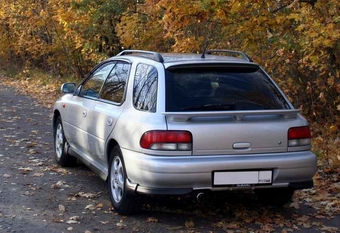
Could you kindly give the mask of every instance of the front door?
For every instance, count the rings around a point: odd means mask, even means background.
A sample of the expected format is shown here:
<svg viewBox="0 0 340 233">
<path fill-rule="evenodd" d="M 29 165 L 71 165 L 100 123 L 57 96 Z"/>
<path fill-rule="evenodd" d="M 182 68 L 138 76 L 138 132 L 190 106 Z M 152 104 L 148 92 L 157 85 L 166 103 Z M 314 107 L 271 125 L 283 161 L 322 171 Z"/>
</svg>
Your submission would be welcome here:
<svg viewBox="0 0 340 233">
<path fill-rule="evenodd" d="M 95 69 L 91 74 L 80 86 L 80 91 L 78 95 L 73 96 L 68 105 L 68 108 L 73 110 L 71 111 L 67 111 L 66 119 L 64 119 L 64 126 L 67 137 L 70 144 L 77 152 L 91 160 L 93 159 L 93 154 L 90 150 L 90 146 L 93 142 L 92 136 L 90 131 L 93 125 L 95 120 L 91 113 L 93 108 L 98 100 L 100 91 L 107 77 L 115 64 L 114 62 L 106 62 L 94 68 Z"/>
</svg>

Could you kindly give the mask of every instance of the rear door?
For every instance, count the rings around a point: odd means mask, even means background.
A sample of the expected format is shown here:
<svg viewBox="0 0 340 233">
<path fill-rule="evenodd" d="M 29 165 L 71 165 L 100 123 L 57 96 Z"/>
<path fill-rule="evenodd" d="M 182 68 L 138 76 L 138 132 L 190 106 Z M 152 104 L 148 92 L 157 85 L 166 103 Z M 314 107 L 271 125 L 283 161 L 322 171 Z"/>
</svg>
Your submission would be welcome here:
<svg viewBox="0 0 340 233">
<path fill-rule="evenodd" d="M 169 130 L 181 129 L 190 131 L 193 136 L 193 154 L 198 155 L 243 154 L 287 152 L 287 134 L 289 127 L 299 126 L 303 123 L 298 116 L 297 111 L 291 109 L 291 105 L 282 94 L 270 78 L 257 66 L 232 68 L 224 67 L 197 67 L 193 69 L 186 69 L 185 67 L 168 69 L 167 76 L 167 82 L 166 117 Z"/>
<path fill-rule="evenodd" d="M 95 162 L 100 166 L 105 167 L 106 160 L 105 156 L 106 141 L 109 135 L 114 128 L 118 119 L 122 112 L 124 107 L 125 94 L 126 86 L 131 67 L 130 63 L 123 61 L 116 61 L 114 66 L 104 84 L 101 91 L 99 98 L 95 103 L 91 109 L 90 116 L 90 120 L 91 124 L 89 124 L 88 131 L 90 140 L 89 148 L 91 152 L 95 158 Z"/>
</svg>

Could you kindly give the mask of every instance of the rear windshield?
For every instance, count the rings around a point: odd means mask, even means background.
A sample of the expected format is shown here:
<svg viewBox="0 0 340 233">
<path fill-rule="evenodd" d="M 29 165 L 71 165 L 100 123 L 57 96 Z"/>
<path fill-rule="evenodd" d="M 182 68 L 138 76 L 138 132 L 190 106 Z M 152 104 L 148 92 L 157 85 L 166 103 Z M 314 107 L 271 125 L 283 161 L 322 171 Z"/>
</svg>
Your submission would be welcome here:
<svg viewBox="0 0 340 233">
<path fill-rule="evenodd" d="M 206 68 L 193 67 L 187 68 L 168 69 L 166 72 L 166 111 L 170 112 L 179 111 L 213 111 L 256 110 L 284 109 L 288 109 L 289 106 L 281 94 L 269 78 L 258 68 L 241 68 L 236 69 L 220 68 Z"/>
</svg>

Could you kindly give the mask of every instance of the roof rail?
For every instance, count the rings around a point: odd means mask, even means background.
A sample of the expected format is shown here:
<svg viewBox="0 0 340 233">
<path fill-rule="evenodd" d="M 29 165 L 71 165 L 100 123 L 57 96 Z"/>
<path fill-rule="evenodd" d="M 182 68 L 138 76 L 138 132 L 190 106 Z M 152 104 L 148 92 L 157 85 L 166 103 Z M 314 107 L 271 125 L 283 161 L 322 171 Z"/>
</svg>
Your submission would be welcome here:
<svg viewBox="0 0 340 233">
<path fill-rule="evenodd" d="M 146 57 L 154 60 L 158 62 L 164 62 L 164 60 L 160 53 L 152 51 L 138 50 L 125 50 L 116 55 L 117 56 L 119 56 L 131 54 L 140 54 L 142 56 L 144 55 Z"/>
<path fill-rule="evenodd" d="M 253 60 L 246 54 L 242 52 L 238 51 L 229 50 L 225 50 L 221 49 L 223 50 L 208 50 L 204 52 L 204 54 L 221 53 L 225 53 L 234 55 L 238 55 L 241 56 L 242 59 L 250 62 L 253 62 Z"/>
</svg>

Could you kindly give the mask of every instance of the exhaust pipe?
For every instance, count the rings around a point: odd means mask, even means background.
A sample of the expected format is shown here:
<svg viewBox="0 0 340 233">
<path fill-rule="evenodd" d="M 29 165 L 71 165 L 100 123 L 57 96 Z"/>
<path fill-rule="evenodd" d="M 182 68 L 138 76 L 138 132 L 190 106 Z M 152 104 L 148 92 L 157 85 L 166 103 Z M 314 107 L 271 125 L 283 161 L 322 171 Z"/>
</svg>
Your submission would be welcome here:
<svg viewBox="0 0 340 233">
<path fill-rule="evenodd" d="M 202 203 L 205 197 L 205 193 L 201 192 L 197 194 L 196 198 L 199 203 Z"/>
</svg>

